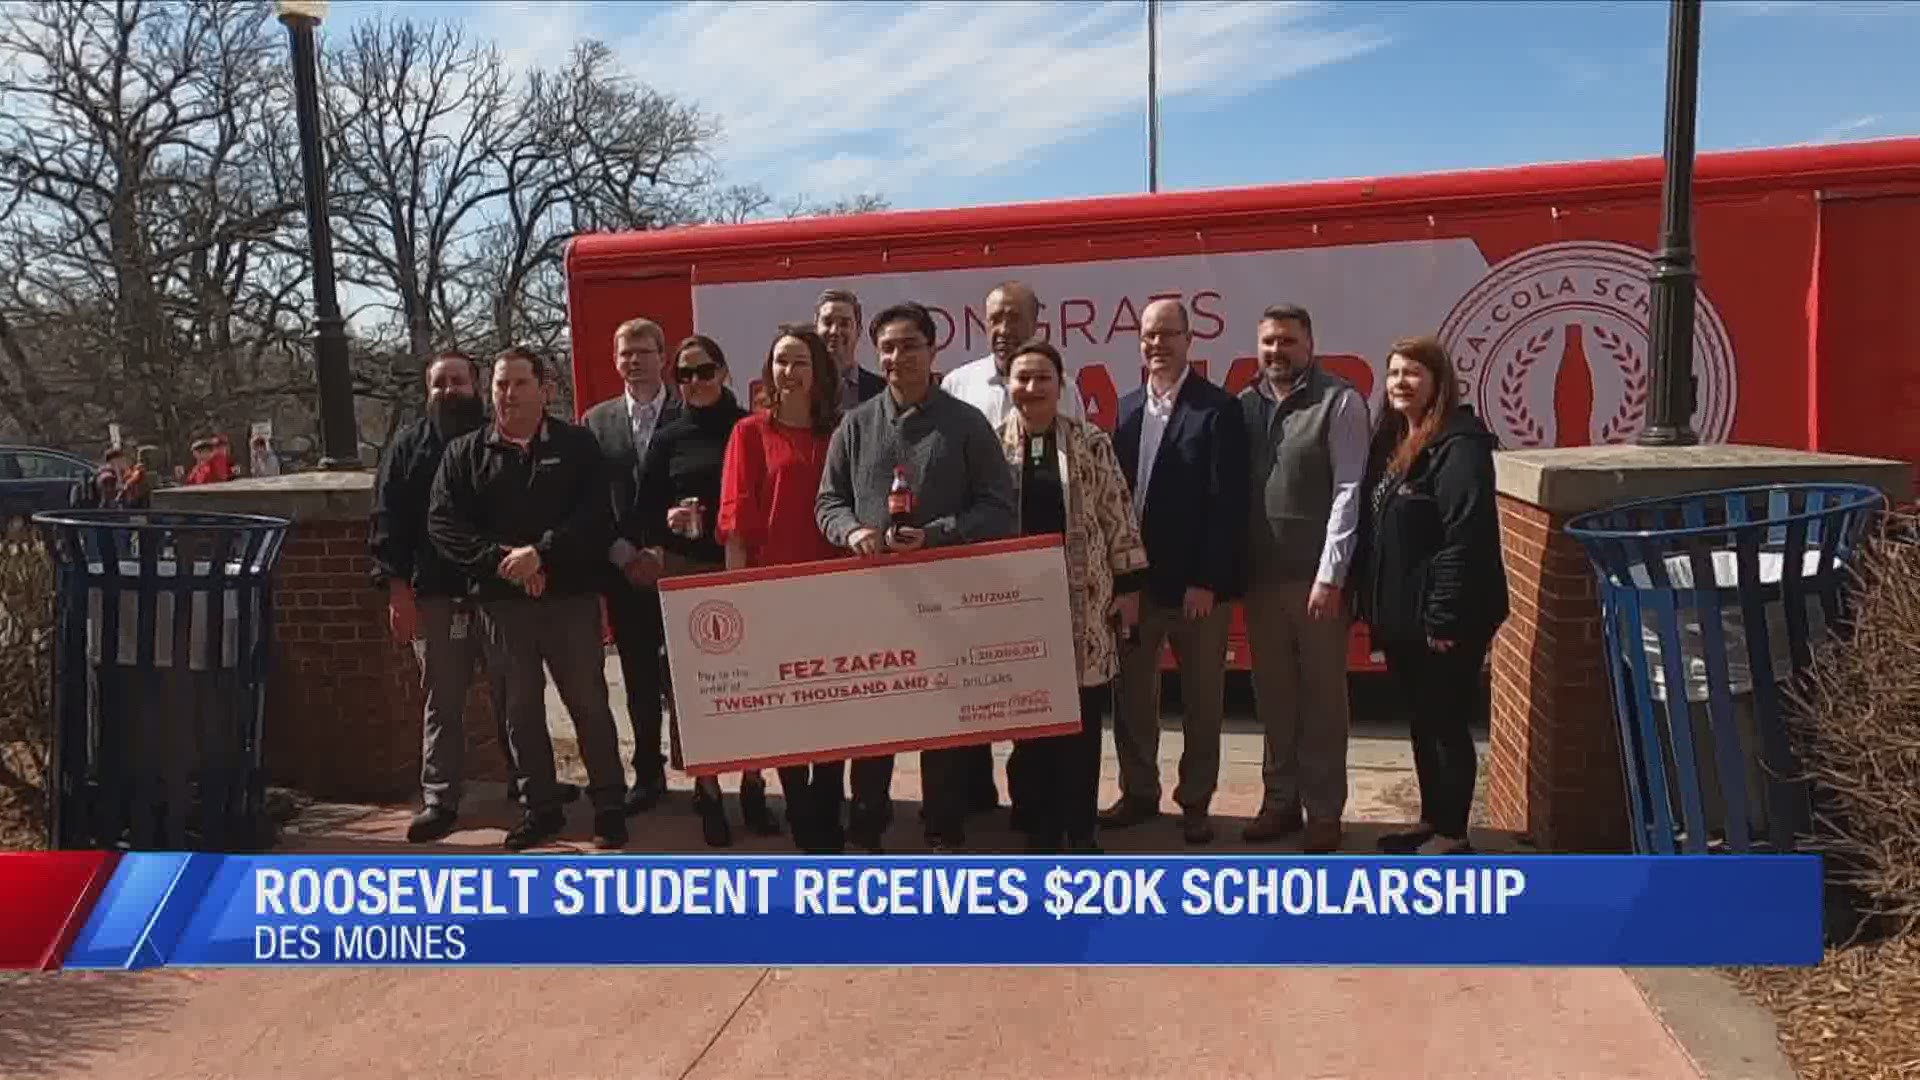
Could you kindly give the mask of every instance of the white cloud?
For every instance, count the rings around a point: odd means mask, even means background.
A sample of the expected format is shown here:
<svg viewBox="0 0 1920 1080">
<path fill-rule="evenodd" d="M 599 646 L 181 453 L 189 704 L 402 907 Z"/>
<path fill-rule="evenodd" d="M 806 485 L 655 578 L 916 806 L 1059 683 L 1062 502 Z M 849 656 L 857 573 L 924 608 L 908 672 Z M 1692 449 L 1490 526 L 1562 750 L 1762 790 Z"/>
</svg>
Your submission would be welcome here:
<svg viewBox="0 0 1920 1080">
<path fill-rule="evenodd" d="M 718 156 L 731 175 L 822 197 L 878 188 L 899 201 L 918 178 L 983 176 L 1005 171 L 1025 158 L 1116 122 L 1144 116 L 1146 65 L 1145 6 L 1122 0 L 1102 3 L 690 3 L 654 10 L 637 26 L 624 18 L 636 8 L 607 4 L 595 13 L 618 21 L 591 27 L 626 57 L 635 77 L 697 103 L 719 117 L 726 132 Z M 1387 43 L 1385 32 L 1367 25 L 1335 25 L 1324 4 L 1193 0 L 1163 5 L 1160 30 L 1161 105 L 1227 100 L 1285 78 L 1361 55 Z M 524 56 L 557 45 L 558 23 L 578 25 L 577 10 L 564 20 L 545 5 L 491 9 L 487 29 Z"/>
<path fill-rule="evenodd" d="M 1879 125 L 1883 117 L 1876 114 L 1863 116 L 1835 124 L 1816 135 L 1812 141 L 1816 143 L 1825 143 L 1839 141 Z"/>
</svg>

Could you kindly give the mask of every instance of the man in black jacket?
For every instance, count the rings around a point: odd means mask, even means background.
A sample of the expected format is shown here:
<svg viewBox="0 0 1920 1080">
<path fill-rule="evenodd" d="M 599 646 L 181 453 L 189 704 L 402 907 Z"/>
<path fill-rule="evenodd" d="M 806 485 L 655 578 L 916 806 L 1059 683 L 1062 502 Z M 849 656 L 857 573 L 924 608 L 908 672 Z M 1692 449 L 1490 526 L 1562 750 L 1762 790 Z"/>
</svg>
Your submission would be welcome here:
<svg viewBox="0 0 1920 1080">
<path fill-rule="evenodd" d="M 421 775 L 423 807 L 409 825 L 408 839 L 427 843 L 448 836 L 456 827 L 464 770 L 464 708 L 475 664 L 483 662 L 483 636 L 477 625 L 467 577 L 435 550 L 427 535 L 427 510 L 434 478 L 448 441 L 484 424 L 477 363 L 465 353 L 450 351 L 437 355 L 427 369 L 426 415 L 399 434 L 387 450 L 376 476 L 370 534 L 374 586 L 387 592 L 389 624 L 395 644 L 412 647 L 420 670 L 424 704 Z M 508 758 L 511 795 L 519 798 L 524 779 L 513 765 L 505 724 L 505 691 L 497 665 L 487 664 L 500 751 Z M 567 784 L 562 796 L 577 797 L 577 789 Z"/>
<path fill-rule="evenodd" d="M 1172 639 L 1181 677 L 1184 744 L 1174 798 L 1183 811 L 1183 834 L 1188 843 L 1204 844 L 1213 838 L 1208 809 L 1218 781 L 1229 612 L 1244 583 L 1248 486 L 1246 436 L 1240 409 L 1232 397 L 1191 369 L 1187 359 L 1192 337 L 1188 312 L 1178 300 L 1159 300 L 1142 311 L 1140 338 L 1148 382 L 1120 400 L 1114 444 L 1129 483 L 1149 558 L 1148 586 L 1141 606 L 1138 641 L 1122 651 L 1114 734 L 1123 795 L 1100 816 L 1103 826 L 1126 827 L 1158 817 L 1161 791 L 1158 771 L 1160 656 L 1165 641 Z"/>
<path fill-rule="evenodd" d="M 435 478 L 429 513 L 429 534 L 438 551 L 472 578 L 490 654 L 505 666 L 507 728 L 517 765 L 525 773 L 525 818 L 504 839 L 508 850 L 522 850 L 552 839 L 565 826 L 545 710 L 546 669 L 550 669 L 569 714 L 588 775 L 596 845 L 612 850 L 624 846 L 627 836 L 622 803 L 625 785 L 603 666 L 599 595 L 611 531 L 606 472 L 598 446 L 588 431 L 546 415 L 542 394 L 546 365 L 533 351 L 514 347 L 496 358 L 492 383 L 495 422 L 452 441 Z"/>
<path fill-rule="evenodd" d="M 582 418 L 606 461 L 612 525 L 611 542 L 604 561 L 612 565 L 603 573 L 609 620 L 620 660 L 629 718 L 634 735 L 634 781 L 624 806 L 630 815 L 651 809 L 666 791 L 666 756 L 661 752 L 664 628 L 657 582 L 663 568 L 658 552 L 643 545 L 644 524 L 636 519 L 641 472 L 653 434 L 681 415 L 681 404 L 663 379 L 665 337 L 658 324 L 643 317 L 624 322 L 615 332 L 615 364 L 624 384 L 621 396 L 593 405 Z"/>
</svg>

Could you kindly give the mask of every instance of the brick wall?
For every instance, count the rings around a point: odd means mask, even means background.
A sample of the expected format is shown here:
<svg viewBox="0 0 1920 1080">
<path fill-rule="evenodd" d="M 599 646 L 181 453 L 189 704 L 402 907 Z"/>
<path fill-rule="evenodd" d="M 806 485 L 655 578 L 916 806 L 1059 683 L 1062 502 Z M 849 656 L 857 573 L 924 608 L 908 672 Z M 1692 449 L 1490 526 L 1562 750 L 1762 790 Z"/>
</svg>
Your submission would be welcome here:
<svg viewBox="0 0 1920 1080">
<path fill-rule="evenodd" d="M 275 578 L 276 649 L 267 702 L 266 757 L 271 781 L 322 799 L 407 800 L 418 796 L 422 700 L 412 651 L 392 644 L 388 631 L 384 594 L 369 585 L 370 564 L 366 520 L 302 520 L 291 528 Z M 476 677 L 467 705 L 468 779 L 505 780 L 505 758 L 496 738 L 484 678 Z"/>
<path fill-rule="evenodd" d="M 1526 833 L 1542 849 L 1562 851 L 1614 851 L 1627 849 L 1630 837 L 1617 734 L 1606 677 L 1602 631 L 1591 568 L 1581 548 L 1562 531 L 1566 519 L 1502 494 L 1499 509 L 1512 610 L 1493 647 L 1491 741 L 1485 773 L 1494 826 Z"/>
</svg>

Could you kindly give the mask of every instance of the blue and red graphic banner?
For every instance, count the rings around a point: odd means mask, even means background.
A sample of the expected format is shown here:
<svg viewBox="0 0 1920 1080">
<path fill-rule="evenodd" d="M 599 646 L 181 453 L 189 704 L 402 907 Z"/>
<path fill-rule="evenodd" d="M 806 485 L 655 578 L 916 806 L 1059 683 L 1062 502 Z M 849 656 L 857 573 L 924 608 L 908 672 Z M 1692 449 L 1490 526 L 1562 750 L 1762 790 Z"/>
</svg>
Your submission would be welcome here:
<svg viewBox="0 0 1920 1080">
<path fill-rule="evenodd" d="M 236 856 L 169 853 L 23 853 L 0 856 L 0 964 L 13 968 L 596 965 L 708 966 L 1027 965 L 1230 966 L 1321 965 L 1812 965 L 1822 958 L 1822 874 L 1817 856 L 1536 856 L 1408 859 L 1341 856 L 820 858 L 637 856 Z"/>
</svg>

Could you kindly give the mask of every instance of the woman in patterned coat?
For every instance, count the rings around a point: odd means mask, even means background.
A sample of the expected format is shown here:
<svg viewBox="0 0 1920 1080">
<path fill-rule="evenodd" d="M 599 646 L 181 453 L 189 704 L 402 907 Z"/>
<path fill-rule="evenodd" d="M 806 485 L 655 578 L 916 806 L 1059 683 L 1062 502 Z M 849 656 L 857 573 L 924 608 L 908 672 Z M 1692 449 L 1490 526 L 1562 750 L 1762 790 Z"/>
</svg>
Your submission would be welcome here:
<svg viewBox="0 0 1920 1080">
<path fill-rule="evenodd" d="M 1082 723 L 1080 733 L 1017 742 L 1009 771 L 1033 777 L 1031 813 L 1022 814 L 1030 851 L 1037 853 L 1094 853 L 1102 722 L 1110 701 L 1110 683 L 1117 672 L 1119 636 L 1132 632 L 1138 618 L 1138 593 L 1144 585 L 1147 555 L 1132 509 L 1131 496 L 1108 435 L 1085 422 L 1058 414 L 1065 378 L 1062 357 L 1052 345 L 1036 339 L 1018 348 L 1011 359 L 1007 379 L 1014 410 L 1001 425 L 1000 436 L 1015 483 L 1021 535 L 1064 534 Z"/>
</svg>

